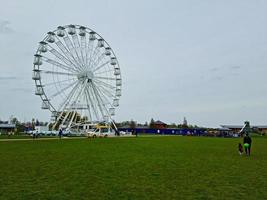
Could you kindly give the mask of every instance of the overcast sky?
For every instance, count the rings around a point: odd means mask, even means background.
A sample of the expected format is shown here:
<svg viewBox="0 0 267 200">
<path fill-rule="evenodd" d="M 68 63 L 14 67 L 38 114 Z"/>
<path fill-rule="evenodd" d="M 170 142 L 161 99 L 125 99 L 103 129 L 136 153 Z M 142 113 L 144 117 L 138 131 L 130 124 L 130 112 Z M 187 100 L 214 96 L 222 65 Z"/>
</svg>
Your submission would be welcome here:
<svg viewBox="0 0 267 200">
<path fill-rule="evenodd" d="M 205 0 L 201 1 L 179 0 L 144 1 L 140 0 L 131 1 L 119 0 L 94 1 L 84 0 L 67 1 L 11 0 L 0 0 L 0 119 L 4 120 L 13 115 L 17 116 L 21 121 L 29 120 L 33 117 L 45 121 L 50 120 L 50 113 L 46 110 L 41 110 L 41 102 L 39 97 L 34 95 L 34 83 L 31 79 L 33 57 L 39 42 L 43 39 L 47 32 L 55 29 L 58 25 L 77 24 L 84 25 L 98 32 L 111 46 L 115 52 L 121 67 L 123 82 L 123 92 L 119 107 L 116 112 L 116 120 L 121 121 L 134 119 L 140 122 L 150 121 L 152 117 L 168 123 L 181 123 L 184 115 L 190 124 L 215 127 L 221 124 L 241 124 L 248 119 L 254 125 L 267 124 L 267 84 L 266 80 L 267 68 L 267 1 L 261 0 Z"/>
</svg>

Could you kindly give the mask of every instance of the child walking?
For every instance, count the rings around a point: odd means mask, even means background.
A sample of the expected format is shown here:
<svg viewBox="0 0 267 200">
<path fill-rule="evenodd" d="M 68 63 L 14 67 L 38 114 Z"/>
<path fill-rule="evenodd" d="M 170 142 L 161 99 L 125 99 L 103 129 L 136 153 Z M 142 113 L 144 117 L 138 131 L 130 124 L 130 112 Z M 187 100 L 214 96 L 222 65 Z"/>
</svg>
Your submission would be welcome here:
<svg viewBox="0 0 267 200">
<path fill-rule="evenodd" d="M 239 143 L 238 146 L 238 151 L 241 156 L 243 153 L 243 147 L 241 143 Z"/>
</svg>

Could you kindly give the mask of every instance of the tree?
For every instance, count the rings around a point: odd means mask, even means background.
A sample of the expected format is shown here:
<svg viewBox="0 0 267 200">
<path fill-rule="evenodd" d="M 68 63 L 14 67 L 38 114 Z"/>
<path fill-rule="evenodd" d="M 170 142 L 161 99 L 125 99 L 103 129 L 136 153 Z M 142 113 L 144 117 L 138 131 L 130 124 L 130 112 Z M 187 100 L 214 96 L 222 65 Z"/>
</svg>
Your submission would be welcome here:
<svg viewBox="0 0 267 200">
<path fill-rule="evenodd" d="M 177 127 L 175 123 L 171 123 L 171 124 L 167 126 L 170 128 L 176 128 Z"/>
<path fill-rule="evenodd" d="M 179 124 L 178 123 L 177 128 L 183 128 L 183 124 Z"/>
<path fill-rule="evenodd" d="M 17 125 L 19 122 L 19 120 L 15 117 L 11 117 L 10 122 L 12 124 L 13 124 Z"/>
<path fill-rule="evenodd" d="M 184 117 L 182 127 L 184 128 L 188 128 L 188 124 L 186 118 L 187 117 Z"/>
<path fill-rule="evenodd" d="M 152 118 L 149 125 L 149 128 L 153 129 L 154 127 L 155 129 L 155 122 L 153 118 Z"/>
<path fill-rule="evenodd" d="M 132 120 L 131 119 L 129 127 L 132 129 L 135 129 L 136 127 L 136 122 Z"/>
<path fill-rule="evenodd" d="M 15 125 L 15 132 L 18 133 L 23 132 L 25 129 L 25 125 L 19 121 L 16 117 L 12 116 L 10 119 L 10 123 Z"/>
</svg>

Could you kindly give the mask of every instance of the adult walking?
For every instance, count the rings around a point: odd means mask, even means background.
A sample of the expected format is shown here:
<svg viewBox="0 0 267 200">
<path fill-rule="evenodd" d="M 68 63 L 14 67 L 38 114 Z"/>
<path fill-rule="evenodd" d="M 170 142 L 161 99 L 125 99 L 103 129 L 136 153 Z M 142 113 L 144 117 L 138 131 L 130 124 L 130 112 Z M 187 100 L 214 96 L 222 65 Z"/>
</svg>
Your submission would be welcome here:
<svg viewBox="0 0 267 200">
<path fill-rule="evenodd" d="M 250 156 L 251 150 L 252 139 L 251 138 L 247 132 L 243 140 L 244 150 L 245 148 L 246 155 Z"/>
<path fill-rule="evenodd" d="M 60 140 L 63 134 L 63 131 L 60 127 L 59 133 L 59 135 L 58 133 Z"/>
</svg>

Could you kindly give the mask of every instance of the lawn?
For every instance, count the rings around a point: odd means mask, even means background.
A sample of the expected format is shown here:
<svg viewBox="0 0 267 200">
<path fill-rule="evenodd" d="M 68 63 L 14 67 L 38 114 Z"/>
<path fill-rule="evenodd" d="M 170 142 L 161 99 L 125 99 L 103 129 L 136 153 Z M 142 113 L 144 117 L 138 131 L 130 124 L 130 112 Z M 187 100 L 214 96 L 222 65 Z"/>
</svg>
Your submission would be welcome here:
<svg viewBox="0 0 267 200">
<path fill-rule="evenodd" d="M 241 139 L 225 138 L 220 138 L 168 136 L 164 137 L 113 138 L 64 140 L 22 141 L 0 142 L 0 171 L 1 175 L 0 184 L 0 199 L 24 199 L 28 200 L 45 199 L 108 199 L 112 200 L 121 199 L 138 199 L 142 200 L 149 199 L 153 200 L 162 199 L 250 199 L 267 199 L 267 138 L 253 138 L 252 151 L 251 157 L 239 156 L 237 152 L 237 144 Z"/>
<path fill-rule="evenodd" d="M 2 134 L 1 136 L 0 134 L 0 139 L 24 139 L 33 138 L 29 135 L 24 135 L 26 134 L 20 135 L 10 135 L 10 136 L 6 134 Z"/>
<path fill-rule="evenodd" d="M 5 134 L 1 135 L 0 136 L 0 140 L 3 139 L 33 139 L 31 135 L 21 134 L 15 135 L 11 135 L 9 136 Z M 38 138 L 56 138 L 59 136 L 52 136 L 40 135 L 42 136 L 38 136 Z"/>
</svg>

